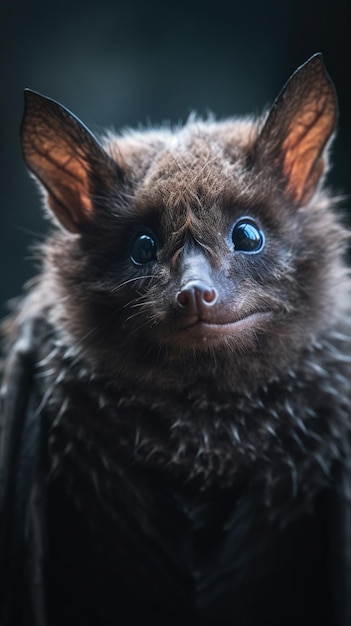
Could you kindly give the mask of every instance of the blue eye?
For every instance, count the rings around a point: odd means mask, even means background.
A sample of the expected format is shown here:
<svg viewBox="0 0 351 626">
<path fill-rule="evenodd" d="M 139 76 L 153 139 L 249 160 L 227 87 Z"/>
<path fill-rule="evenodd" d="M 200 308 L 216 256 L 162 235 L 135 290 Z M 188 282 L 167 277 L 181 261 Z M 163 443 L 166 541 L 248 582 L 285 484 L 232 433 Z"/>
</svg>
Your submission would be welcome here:
<svg viewBox="0 0 351 626">
<path fill-rule="evenodd" d="M 133 263 L 137 265 L 143 265 L 153 261 L 156 259 L 156 255 L 157 249 L 155 239 L 151 235 L 147 234 L 139 234 L 133 242 L 130 257 Z"/>
<path fill-rule="evenodd" d="M 251 221 L 244 219 L 236 224 L 233 230 L 232 239 L 235 251 L 240 251 L 248 253 L 256 253 L 261 251 L 264 246 L 264 238 L 263 234 L 257 226 Z"/>
</svg>

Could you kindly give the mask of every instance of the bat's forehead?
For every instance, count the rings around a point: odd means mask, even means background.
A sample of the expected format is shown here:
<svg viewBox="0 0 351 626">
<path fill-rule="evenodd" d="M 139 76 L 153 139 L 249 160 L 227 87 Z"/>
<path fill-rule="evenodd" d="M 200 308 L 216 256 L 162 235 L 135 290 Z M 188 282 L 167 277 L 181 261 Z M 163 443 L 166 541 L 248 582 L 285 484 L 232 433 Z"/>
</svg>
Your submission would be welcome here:
<svg viewBox="0 0 351 626">
<path fill-rule="evenodd" d="M 225 157 L 222 148 L 214 144 L 205 137 L 194 138 L 190 145 L 180 143 L 176 146 L 166 147 L 150 165 L 149 169 L 140 186 L 140 194 L 152 196 L 157 202 L 174 209 L 180 205 L 191 206 L 195 209 L 197 205 L 213 201 L 220 193 L 230 173 L 231 165 Z"/>
<path fill-rule="evenodd" d="M 144 144 L 141 154 L 144 162 L 136 193 L 137 199 L 154 206 L 164 206 L 173 209 L 181 207 L 194 210 L 210 206 L 217 202 L 228 189 L 242 191 L 245 177 L 248 169 L 247 158 L 256 136 L 255 124 L 248 122 L 233 121 L 228 123 L 192 123 L 177 132 L 165 134 L 156 150 L 154 141 L 149 145 L 149 152 Z M 132 161 L 128 167 L 133 167 Z"/>
</svg>

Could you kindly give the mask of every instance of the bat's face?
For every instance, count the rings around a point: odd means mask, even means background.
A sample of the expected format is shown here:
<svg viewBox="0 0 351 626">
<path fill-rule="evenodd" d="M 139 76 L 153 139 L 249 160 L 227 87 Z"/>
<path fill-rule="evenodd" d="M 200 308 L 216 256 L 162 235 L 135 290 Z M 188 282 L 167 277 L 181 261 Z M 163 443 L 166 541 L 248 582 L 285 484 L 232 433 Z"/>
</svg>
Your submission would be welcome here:
<svg viewBox="0 0 351 626">
<path fill-rule="evenodd" d="M 160 130 L 106 139 L 103 149 L 83 126 L 59 105 L 30 93 L 22 132 L 25 159 L 47 189 L 49 206 L 71 235 L 57 235 L 49 254 L 65 301 L 69 327 L 79 343 L 91 346 L 102 367 L 120 373 L 128 362 L 133 371 L 143 368 L 151 373 L 175 363 L 184 376 L 198 362 L 213 373 L 220 363 L 238 376 L 257 379 L 291 362 L 295 353 L 330 315 L 342 232 L 329 212 L 327 199 L 317 189 L 324 166 L 324 148 L 334 127 L 336 108 L 334 92 L 319 57 L 315 57 L 292 77 L 266 119 L 256 122 L 235 120 L 224 123 L 190 121 L 181 131 Z"/>
<path fill-rule="evenodd" d="M 84 291 L 92 296 L 90 308 L 95 311 L 93 326 L 104 318 L 104 333 L 109 328 L 109 338 L 118 346 L 126 336 L 131 347 L 137 342 L 148 350 L 165 348 L 170 356 L 209 351 L 226 351 L 261 350 L 262 342 L 281 335 L 287 341 L 291 332 L 297 342 L 299 326 L 303 337 L 305 325 L 316 325 L 314 303 L 325 273 L 325 240 L 317 235 L 319 212 L 299 213 L 283 194 L 269 185 L 262 185 L 256 170 L 247 166 L 247 146 L 236 149 L 235 160 L 231 162 L 228 143 L 217 140 L 215 147 L 211 145 L 212 138 L 205 125 L 201 131 L 192 128 L 185 156 L 177 149 L 166 149 L 148 169 L 146 176 L 140 178 L 126 206 L 116 207 L 107 227 L 96 226 L 93 239 L 86 237 L 85 247 L 79 254 L 85 260 Z M 324 226 L 330 232 L 332 223 Z"/>
</svg>

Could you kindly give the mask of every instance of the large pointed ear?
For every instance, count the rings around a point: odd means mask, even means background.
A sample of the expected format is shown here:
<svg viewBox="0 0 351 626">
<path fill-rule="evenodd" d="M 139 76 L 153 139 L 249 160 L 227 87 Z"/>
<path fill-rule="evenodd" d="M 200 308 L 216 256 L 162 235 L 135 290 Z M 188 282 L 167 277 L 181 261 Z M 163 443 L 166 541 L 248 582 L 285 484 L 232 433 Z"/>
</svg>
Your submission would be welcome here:
<svg viewBox="0 0 351 626">
<path fill-rule="evenodd" d="M 288 196 L 299 206 L 307 203 L 315 192 L 325 168 L 327 146 L 335 128 L 337 115 L 337 102 L 334 86 L 325 70 L 321 54 L 317 54 L 312 57 L 293 74 L 273 104 L 256 144 L 256 156 L 261 164 L 273 165 L 283 179 Z"/>
<path fill-rule="evenodd" d="M 95 199 L 104 195 L 122 179 L 122 173 L 116 162 L 112 160 L 93 135 L 75 116 L 62 106 L 54 101 L 30 90 L 25 90 L 25 107 L 21 129 L 21 139 L 24 158 L 29 168 L 43 185 L 47 193 L 47 203 L 63 226 L 70 231 L 77 233 L 84 228 L 84 224 L 92 218 L 95 210 Z"/>
</svg>

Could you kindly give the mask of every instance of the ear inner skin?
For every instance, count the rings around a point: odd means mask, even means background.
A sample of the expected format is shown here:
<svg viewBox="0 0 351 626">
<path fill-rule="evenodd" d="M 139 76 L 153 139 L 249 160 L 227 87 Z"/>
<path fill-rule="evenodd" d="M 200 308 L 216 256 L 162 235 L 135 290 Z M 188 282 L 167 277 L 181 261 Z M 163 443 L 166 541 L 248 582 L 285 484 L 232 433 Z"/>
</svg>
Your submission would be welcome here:
<svg viewBox="0 0 351 626">
<path fill-rule="evenodd" d="M 273 105 L 259 137 L 256 149 L 260 164 L 262 157 L 269 162 L 273 163 L 284 179 L 287 193 L 292 200 L 298 205 L 306 204 L 314 193 L 325 168 L 325 158 L 323 152 L 335 128 L 337 116 L 337 102 L 334 86 L 325 70 L 321 54 L 315 55 L 295 72 L 285 86 Z"/>
<path fill-rule="evenodd" d="M 26 163 L 46 189 L 48 204 L 62 225 L 71 232 L 79 232 L 81 224 L 91 219 L 94 209 L 93 197 L 98 187 L 111 188 L 123 175 L 116 162 L 111 159 L 91 132 L 69 111 L 54 101 L 32 91 L 25 90 L 25 108 L 21 130 L 22 149 Z"/>
</svg>

